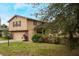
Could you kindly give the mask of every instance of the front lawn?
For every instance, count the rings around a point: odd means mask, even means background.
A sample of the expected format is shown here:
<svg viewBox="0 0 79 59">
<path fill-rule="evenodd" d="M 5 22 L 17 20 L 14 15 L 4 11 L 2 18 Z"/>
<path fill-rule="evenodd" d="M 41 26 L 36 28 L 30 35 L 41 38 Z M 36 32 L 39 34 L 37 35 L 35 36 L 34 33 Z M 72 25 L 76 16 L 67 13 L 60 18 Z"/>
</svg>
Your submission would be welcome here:
<svg viewBox="0 0 79 59">
<path fill-rule="evenodd" d="M 1 43 L 0 46 L 0 55 L 10 55 L 8 56 L 13 55 L 11 56 L 17 55 L 15 56 L 19 55 L 18 56 L 22 55 L 23 56 L 28 56 L 26 55 L 31 56 L 43 56 L 41 55 L 45 56 L 50 55 L 50 56 L 61 55 L 79 55 L 78 51 L 79 53 L 78 49 L 76 49 L 72 51 L 69 50 L 66 46 L 62 45 L 51 44 L 45 43 L 36 43 L 22 42 L 14 42 L 9 44 L 11 45 L 8 47 L 7 43 Z"/>
<path fill-rule="evenodd" d="M 0 41 L 7 40 L 9 39 L 3 38 L 5 37 L 0 37 Z"/>
</svg>

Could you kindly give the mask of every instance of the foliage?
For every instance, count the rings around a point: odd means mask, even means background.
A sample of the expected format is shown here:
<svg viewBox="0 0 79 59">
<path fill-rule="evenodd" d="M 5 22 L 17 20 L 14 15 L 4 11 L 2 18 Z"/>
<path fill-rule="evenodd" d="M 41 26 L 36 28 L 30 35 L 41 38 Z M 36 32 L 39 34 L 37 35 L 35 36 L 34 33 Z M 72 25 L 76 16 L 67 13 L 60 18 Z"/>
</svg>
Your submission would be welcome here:
<svg viewBox="0 0 79 59">
<path fill-rule="evenodd" d="M 60 38 L 58 37 L 53 37 L 51 38 L 47 35 L 35 34 L 32 38 L 33 43 L 34 42 L 45 43 L 46 43 L 59 44 L 60 42 Z"/>
<path fill-rule="evenodd" d="M 4 24 L 0 26 L 3 28 L 7 28 L 7 25 Z"/>
<path fill-rule="evenodd" d="M 33 42 L 37 42 L 41 41 L 40 37 L 41 39 L 41 35 L 39 34 L 35 34 L 34 36 L 33 34 L 32 40 Z M 40 40 L 39 41 L 39 39 L 40 39 Z"/>
<path fill-rule="evenodd" d="M 43 34 L 44 35 L 40 34 L 36 34 L 32 37 L 32 41 L 34 42 L 38 42 L 42 43 L 40 42 L 44 43 L 48 43 L 49 41 L 49 37 Z"/>
<path fill-rule="evenodd" d="M 6 39 L 12 39 L 13 38 L 11 34 L 10 32 L 9 34 L 8 27 L 8 26 L 4 24 L 2 26 L 1 24 L 2 31 L 3 29 L 2 33 L 2 37 Z"/>
<path fill-rule="evenodd" d="M 47 28 L 49 28 L 53 31 L 50 32 L 54 32 L 59 33 L 57 32 L 61 31 L 65 33 L 69 34 L 69 39 L 68 40 L 70 48 L 73 49 L 74 47 L 74 39 L 73 35 L 77 32 L 78 34 L 79 30 L 79 6 L 78 8 L 79 4 L 75 4 L 74 2 L 74 4 L 70 3 L 60 3 L 62 4 L 58 3 L 54 3 L 56 4 L 49 4 L 47 8 L 43 9 L 44 10 L 40 12 L 42 13 L 39 12 L 38 16 L 40 13 L 41 18 L 44 20 L 46 20 L 51 21 Z M 52 19 L 55 18 L 55 20 Z M 41 16 L 42 15 L 44 16 Z"/>
<path fill-rule="evenodd" d="M 8 30 L 3 30 L 3 37 L 7 39 L 8 39 L 8 34 L 9 34 Z"/>
<path fill-rule="evenodd" d="M 65 39 L 61 40 L 63 39 L 60 37 L 52 37 L 52 35 L 49 39 L 49 43 L 54 44 L 63 44 L 61 42 Z"/>
<path fill-rule="evenodd" d="M 8 25 L 3 24 L 2 26 L 1 24 L 2 33 L 2 37 L 6 38 L 7 39 L 8 38 L 8 34 L 9 32 L 7 26 Z"/>
<path fill-rule="evenodd" d="M 49 37 L 46 35 L 42 35 L 41 40 L 42 38 L 43 43 L 48 43 L 49 41 Z"/>
</svg>

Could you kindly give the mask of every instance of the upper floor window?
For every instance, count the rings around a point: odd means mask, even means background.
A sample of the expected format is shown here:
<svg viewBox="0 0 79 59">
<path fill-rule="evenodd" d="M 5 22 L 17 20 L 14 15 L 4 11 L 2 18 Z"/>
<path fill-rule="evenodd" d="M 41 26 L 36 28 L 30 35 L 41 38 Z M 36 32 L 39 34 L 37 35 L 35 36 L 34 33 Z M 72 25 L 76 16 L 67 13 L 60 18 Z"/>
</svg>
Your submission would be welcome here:
<svg viewBox="0 0 79 59">
<path fill-rule="evenodd" d="M 16 21 L 16 26 L 21 26 L 21 21 Z"/>
<path fill-rule="evenodd" d="M 21 26 L 21 21 L 15 21 L 17 22 L 13 22 L 13 27 L 17 26 Z"/>
<path fill-rule="evenodd" d="M 18 21 L 18 26 L 21 26 L 21 21 Z"/>
<path fill-rule="evenodd" d="M 13 27 L 17 26 L 16 25 L 15 21 L 14 23 L 13 21 Z"/>
<path fill-rule="evenodd" d="M 37 22 L 35 21 L 33 21 L 33 25 L 37 25 Z"/>
</svg>

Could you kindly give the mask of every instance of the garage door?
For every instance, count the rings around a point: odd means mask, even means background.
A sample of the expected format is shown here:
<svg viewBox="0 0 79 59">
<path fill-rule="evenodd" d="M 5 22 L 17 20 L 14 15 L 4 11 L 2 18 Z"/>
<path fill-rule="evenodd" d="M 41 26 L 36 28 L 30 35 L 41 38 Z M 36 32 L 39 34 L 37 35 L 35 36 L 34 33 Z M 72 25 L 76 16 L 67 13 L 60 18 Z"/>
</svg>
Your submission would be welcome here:
<svg viewBox="0 0 79 59">
<path fill-rule="evenodd" d="M 22 41 L 23 40 L 23 36 L 24 32 L 15 32 L 13 35 L 14 39 L 17 40 Z"/>
</svg>

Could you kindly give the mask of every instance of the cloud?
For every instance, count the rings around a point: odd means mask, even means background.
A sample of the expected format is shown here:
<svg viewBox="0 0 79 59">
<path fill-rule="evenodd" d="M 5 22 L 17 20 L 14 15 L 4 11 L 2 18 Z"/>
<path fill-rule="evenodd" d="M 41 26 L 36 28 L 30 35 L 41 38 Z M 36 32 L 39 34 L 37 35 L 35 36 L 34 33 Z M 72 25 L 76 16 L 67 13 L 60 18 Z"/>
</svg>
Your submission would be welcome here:
<svg viewBox="0 0 79 59">
<path fill-rule="evenodd" d="M 14 7 L 15 10 L 18 9 L 25 7 L 27 7 L 27 4 L 25 3 L 16 3 Z"/>
</svg>

